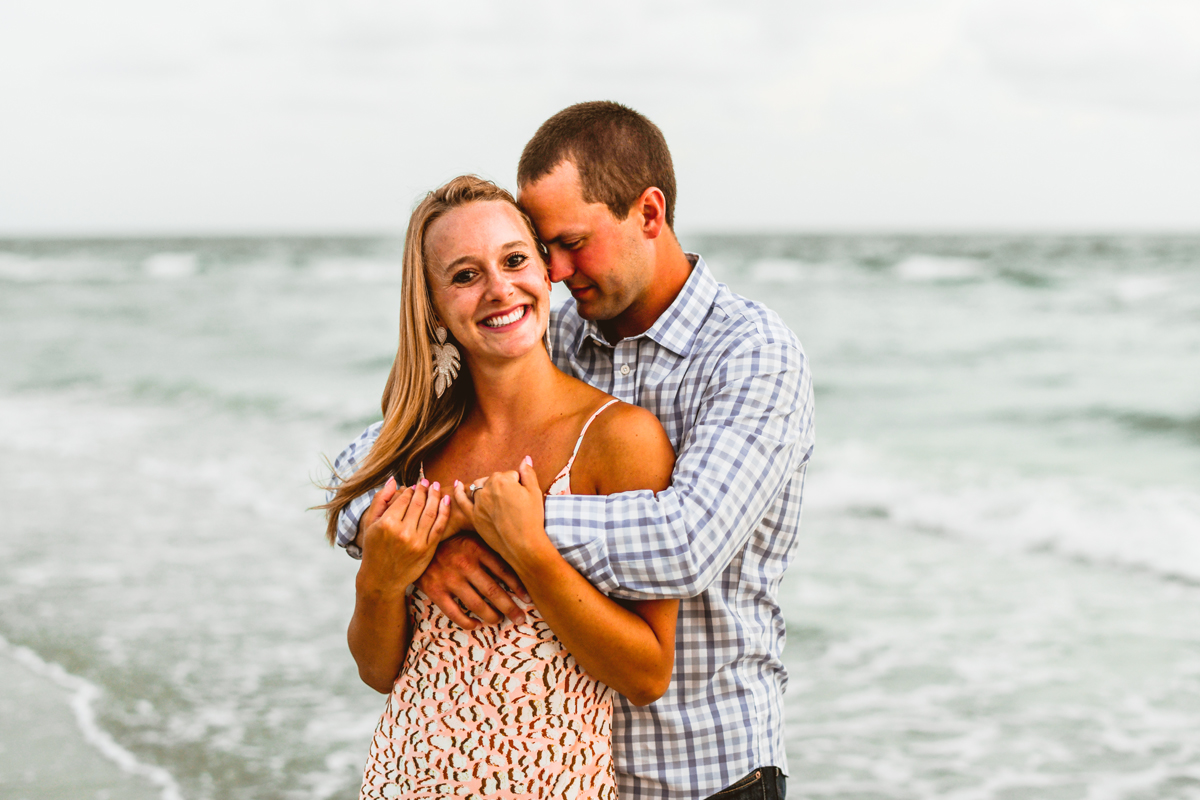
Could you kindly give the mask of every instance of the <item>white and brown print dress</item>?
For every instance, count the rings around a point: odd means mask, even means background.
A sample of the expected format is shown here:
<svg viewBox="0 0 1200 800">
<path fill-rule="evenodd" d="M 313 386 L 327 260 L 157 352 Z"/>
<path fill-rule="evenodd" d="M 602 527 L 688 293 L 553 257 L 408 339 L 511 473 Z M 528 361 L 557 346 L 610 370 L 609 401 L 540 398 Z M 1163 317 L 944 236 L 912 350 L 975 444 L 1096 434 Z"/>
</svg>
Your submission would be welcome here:
<svg viewBox="0 0 1200 800">
<path fill-rule="evenodd" d="M 413 635 L 401 674 L 396 681 L 374 735 L 361 788 L 360 798 L 429 798 L 451 796 L 509 799 L 524 798 L 570 799 L 617 798 L 611 747 L 612 689 L 588 676 L 562 645 L 532 605 L 523 606 L 527 620 L 518 626 L 506 618 L 498 625 L 465 631 L 449 619 L 418 589 L 408 598 Z M 551 487 L 551 494 L 569 494 L 569 473 L 575 454 Z M 576 454 L 591 418 L 576 443 Z"/>
<path fill-rule="evenodd" d="M 565 650 L 532 606 L 525 607 L 527 622 L 518 626 L 506 619 L 500 625 L 465 631 L 447 618 L 419 589 L 410 597 L 414 635 L 403 670 L 394 687 L 374 735 L 362 785 L 360 798 L 488 797 L 493 798 L 616 798 L 610 741 L 611 689 L 588 676 Z"/>
</svg>

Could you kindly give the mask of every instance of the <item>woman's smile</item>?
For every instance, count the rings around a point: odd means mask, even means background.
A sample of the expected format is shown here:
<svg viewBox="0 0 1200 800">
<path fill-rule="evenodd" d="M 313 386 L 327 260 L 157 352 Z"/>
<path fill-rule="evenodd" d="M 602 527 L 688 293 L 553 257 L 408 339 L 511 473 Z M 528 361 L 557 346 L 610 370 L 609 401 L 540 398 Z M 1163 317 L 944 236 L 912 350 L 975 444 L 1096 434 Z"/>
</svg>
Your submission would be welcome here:
<svg viewBox="0 0 1200 800">
<path fill-rule="evenodd" d="M 486 327 L 492 329 L 499 329 L 508 327 L 524 319 L 530 309 L 530 305 L 522 305 L 508 312 L 493 315 L 482 320 L 481 324 Z"/>
</svg>

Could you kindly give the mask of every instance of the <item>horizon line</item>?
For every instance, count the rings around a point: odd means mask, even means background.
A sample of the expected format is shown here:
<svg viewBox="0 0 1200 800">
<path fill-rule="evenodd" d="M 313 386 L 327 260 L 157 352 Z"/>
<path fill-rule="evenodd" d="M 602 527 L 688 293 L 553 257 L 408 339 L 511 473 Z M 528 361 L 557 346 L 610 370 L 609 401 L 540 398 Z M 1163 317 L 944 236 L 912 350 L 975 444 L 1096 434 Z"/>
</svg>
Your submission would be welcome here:
<svg viewBox="0 0 1200 800">
<path fill-rule="evenodd" d="M 921 226 L 860 226 L 729 228 L 699 228 L 686 227 L 676 233 L 677 237 L 754 237 L 787 236 L 809 237 L 844 236 L 882 237 L 929 236 L 1026 236 L 1049 237 L 1126 236 L 1200 236 L 1200 225 L 1193 227 L 1085 227 L 949 226 L 943 227 Z M 265 229 L 264 230 L 154 231 L 0 231 L 0 242 L 33 241 L 53 242 L 90 241 L 225 240 L 314 239 L 404 240 L 404 231 L 369 230 Z"/>
</svg>

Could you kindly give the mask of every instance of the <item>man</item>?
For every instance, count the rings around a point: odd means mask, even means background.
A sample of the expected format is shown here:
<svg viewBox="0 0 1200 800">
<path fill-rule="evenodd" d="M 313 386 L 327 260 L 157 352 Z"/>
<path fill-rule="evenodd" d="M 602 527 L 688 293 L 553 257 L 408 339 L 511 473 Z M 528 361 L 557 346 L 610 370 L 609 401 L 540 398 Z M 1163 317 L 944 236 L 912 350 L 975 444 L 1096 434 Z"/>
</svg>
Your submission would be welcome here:
<svg viewBox="0 0 1200 800">
<path fill-rule="evenodd" d="M 673 681 L 662 699 L 642 709 L 617 698 L 614 716 L 614 750 L 621 798 L 701 798 L 729 788 L 721 797 L 783 797 L 786 760 L 783 743 L 784 621 L 776 599 L 778 586 L 796 548 L 805 471 L 814 441 L 812 379 L 800 343 L 772 311 L 736 295 L 715 281 L 701 257 L 683 252 L 673 232 L 675 182 L 670 155 L 660 130 L 641 115 L 616 103 L 596 102 L 567 107 L 542 125 L 522 154 L 518 170 L 519 196 L 548 250 L 550 278 L 565 283 L 573 296 L 550 322 L 554 358 L 558 367 L 629 403 L 640 405 L 658 416 L 679 455 L 670 488 L 660 493 L 549 497 L 545 504 L 547 532 L 569 562 L 602 591 L 623 599 L 681 598 Z M 496 579 L 511 583 L 516 577 L 473 536 L 447 540 L 418 584 L 450 618 L 467 628 L 476 625 L 459 607 L 460 602 L 486 624 L 521 615 Z M 369 495 L 355 501 L 339 521 L 339 542 L 352 551 Z M 337 470 L 352 470 L 369 441 L 359 440 L 338 458 Z"/>
</svg>

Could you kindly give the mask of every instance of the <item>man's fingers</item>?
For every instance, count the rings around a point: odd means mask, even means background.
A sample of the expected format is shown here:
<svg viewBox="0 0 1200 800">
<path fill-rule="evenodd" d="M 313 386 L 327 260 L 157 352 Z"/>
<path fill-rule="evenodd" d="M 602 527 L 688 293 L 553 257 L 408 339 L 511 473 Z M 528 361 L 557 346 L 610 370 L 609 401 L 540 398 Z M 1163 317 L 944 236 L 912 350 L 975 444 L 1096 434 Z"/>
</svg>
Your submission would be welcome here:
<svg viewBox="0 0 1200 800">
<path fill-rule="evenodd" d="M 474 620 L 464 611 L 460 607 L 450 592 L 444 590 L 428 589 L 421 586 L 421 580 L 416 583 L 437 607 L 454 623 L 465 630 L 473 630 L 478 627 L 478 622 Z"/>
<path fill-rule="evenodd" d="M 504 586 L 497 586 L 503 595 L 505 586 L 511 592 L 517 595 L 525 602 L 531 602 L 531 598 L 519 578 L 507 563 L 489 548 L 480 555 L 480 563 Z M 506 611 L 506 615 L 515 622 L 524 622 L 524 614 L 518 607 L 516 616 Z"/>
<path fill-rule="evenodd" d="M 482 600 L 486 602 L 489 608 L 493 608 L 498 612 L 496 622 L 500 621 L 502 615 L 517 624 L 525 623 L 526 616 L 522 609 L 514 602 L 508 590 L 505 586 L 493 581 L 488 581 L 484 586 L 477 589 L 481 596 Z"/>
<path fill-rule="evenodd" d="M 455 594 L 457 601 L 484 624 L 489 626 L 499 624 L 504 617 L 487 599 L 484 594 L 488 589 L 481 590 L 473 585 L 467 585 Z"/>
</svg>

